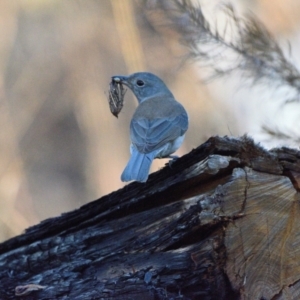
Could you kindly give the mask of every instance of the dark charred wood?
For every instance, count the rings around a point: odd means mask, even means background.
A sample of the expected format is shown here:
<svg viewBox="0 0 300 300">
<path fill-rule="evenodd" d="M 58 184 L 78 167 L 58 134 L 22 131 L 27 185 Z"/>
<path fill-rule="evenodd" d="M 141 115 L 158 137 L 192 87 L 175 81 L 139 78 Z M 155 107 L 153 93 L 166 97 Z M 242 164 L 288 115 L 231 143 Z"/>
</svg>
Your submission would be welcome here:
<svg viewBox="0 0 300 300">
<path fill-rule="evenodd" d="M 151 175 L 147 183 L 132 183 L 120 190 L 87 204 L 76 210 L 44 221 L 26 230 L 23 234 L 0 244 L 0 299 L 165 299 L 300 299 L 300 285 L 300 211 L 299 202 L 300 154 L 297 150 L 284 148 L 267 151 L 245 136 L 241 138 L 215 137 L 163 169 Z"/>
</svg>

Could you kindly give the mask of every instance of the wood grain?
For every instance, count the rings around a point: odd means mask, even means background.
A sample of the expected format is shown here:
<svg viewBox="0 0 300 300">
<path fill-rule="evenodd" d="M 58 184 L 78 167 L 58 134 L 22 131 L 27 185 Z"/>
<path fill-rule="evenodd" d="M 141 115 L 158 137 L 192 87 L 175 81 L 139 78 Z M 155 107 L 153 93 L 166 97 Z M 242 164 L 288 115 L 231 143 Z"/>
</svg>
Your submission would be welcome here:
<svg viewBox="0 0 300 300">
<path fill-rule="evenodd" d="M 150 176 L 147 183 L 132 183 L 122 189 L 59 217 L 46 220 L 30 228 L 23 234 L 0 244 L 0 299 L 99 299 L 284 299 L 299 299 L 300 282 L 299 185 L 299 167 L 300 153 L 296 150 L 285 148 L 268 151 L 255 144 L 249 137 L 240 138 L 214 137 L 175 162 Z"/>
</svg>

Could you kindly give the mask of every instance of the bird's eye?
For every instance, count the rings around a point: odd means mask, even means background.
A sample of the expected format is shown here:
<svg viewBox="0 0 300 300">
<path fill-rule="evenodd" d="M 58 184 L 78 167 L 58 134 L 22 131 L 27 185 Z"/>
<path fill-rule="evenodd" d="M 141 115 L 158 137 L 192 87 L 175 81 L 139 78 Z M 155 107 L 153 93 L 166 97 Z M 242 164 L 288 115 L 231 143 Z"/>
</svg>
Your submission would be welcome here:
<svg viewBox="0 0 300 300">
<path fill-rule="evenodd" d="M 145 82 L 144 84 L 144 81 L 140 80 L 137 80 L 136 84 L 140 87 L 144 86 Z"/>
</svg>

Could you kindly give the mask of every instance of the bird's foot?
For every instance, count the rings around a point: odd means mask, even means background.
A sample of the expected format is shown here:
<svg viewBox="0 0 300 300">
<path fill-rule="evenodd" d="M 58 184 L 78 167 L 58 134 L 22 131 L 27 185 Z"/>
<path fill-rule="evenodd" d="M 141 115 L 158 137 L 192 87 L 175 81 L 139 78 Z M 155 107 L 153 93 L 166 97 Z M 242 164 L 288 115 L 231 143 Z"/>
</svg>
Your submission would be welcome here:
<svg viewBox="0 0 300 300">
<path fill-rule="evenodd" d="M 171 159 L 170 160 L 168 163 L 169 167 L 172 168 L 172 166 L 174 163 L 174 162 L 180 157 L 175 155 L 171 155 L 167 157 Z"/>
</svg>

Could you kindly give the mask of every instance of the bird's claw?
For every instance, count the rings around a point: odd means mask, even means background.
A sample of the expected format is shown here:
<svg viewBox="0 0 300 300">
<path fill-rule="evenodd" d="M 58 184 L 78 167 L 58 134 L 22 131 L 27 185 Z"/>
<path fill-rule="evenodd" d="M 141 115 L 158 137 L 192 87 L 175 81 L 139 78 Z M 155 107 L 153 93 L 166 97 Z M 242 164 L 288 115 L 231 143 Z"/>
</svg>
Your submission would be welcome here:
<svg viewBox="0 0 300 300">
<path fill-rule="evenodd" d="M 169 167 L 172 168 L 172 166 L 174 163 L 174 162 L 178 160 L 179 156 L 174 155 L 171 155 L 167 157 L 170 158 L 171 158 L 169 162 L 168 163 Z"/>
</svg>

